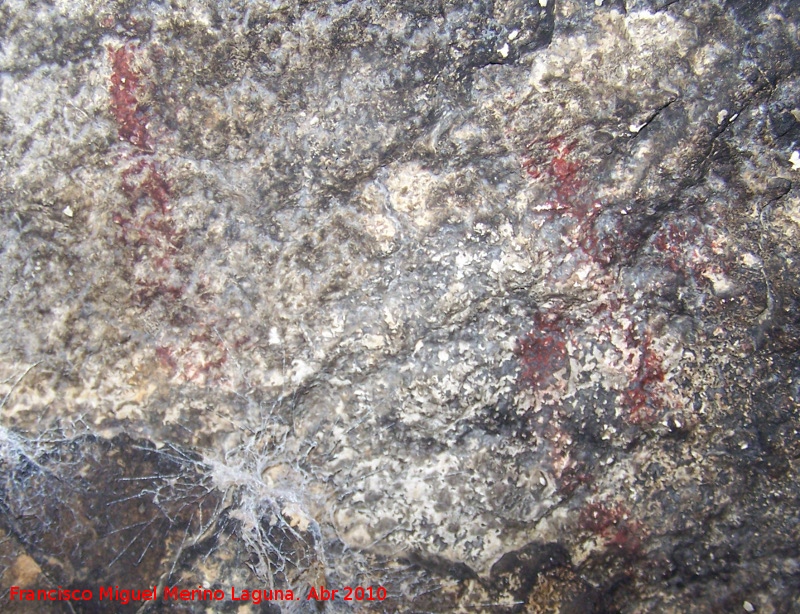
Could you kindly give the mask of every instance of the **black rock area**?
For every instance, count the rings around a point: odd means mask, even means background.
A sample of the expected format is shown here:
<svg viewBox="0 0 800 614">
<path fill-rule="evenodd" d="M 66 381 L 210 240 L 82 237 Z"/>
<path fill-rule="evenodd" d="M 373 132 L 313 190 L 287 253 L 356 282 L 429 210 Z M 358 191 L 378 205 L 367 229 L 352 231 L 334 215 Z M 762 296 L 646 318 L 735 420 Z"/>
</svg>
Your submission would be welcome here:
<svg viewBox="0 0 800 614">
<path fill-rule="evenodd" d="M 0 612 L 488 612 L 495 613 L 800 612 L 800 248 L 800 5 L 790 0 L 170 0 L 12 0 L 0 7 Z"/>
</svg>

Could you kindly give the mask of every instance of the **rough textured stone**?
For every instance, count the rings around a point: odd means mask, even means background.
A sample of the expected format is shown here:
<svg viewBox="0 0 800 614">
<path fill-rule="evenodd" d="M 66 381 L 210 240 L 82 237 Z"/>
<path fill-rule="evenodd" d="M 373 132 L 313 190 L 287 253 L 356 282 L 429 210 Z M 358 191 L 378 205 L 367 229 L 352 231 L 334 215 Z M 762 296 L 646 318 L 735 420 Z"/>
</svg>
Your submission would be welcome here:
<svg viewBox="0 0 800 614">
<path fill-rule="evenodd" d="M 303 599 L 250 606 L 252 611 L 545 612 L 791 612 L 800 608 L 797 468 L 800 455 L 800 254 L 799 6 L 790 0 L 306 1 L 224 0 L 37 2 L 14 0 L 0 5 L 0 478 L 0 587 L 94 587 L 293 588 Z M 388 599 L 369 603 L 305 601 L 309 586 L 385 586 Z M 223 602 L 158 603 L 163 611 L 244 611 L 228 598 Z M 139 611 L 139 604 L 50 604 L 53 612 Z"/>
</svg>

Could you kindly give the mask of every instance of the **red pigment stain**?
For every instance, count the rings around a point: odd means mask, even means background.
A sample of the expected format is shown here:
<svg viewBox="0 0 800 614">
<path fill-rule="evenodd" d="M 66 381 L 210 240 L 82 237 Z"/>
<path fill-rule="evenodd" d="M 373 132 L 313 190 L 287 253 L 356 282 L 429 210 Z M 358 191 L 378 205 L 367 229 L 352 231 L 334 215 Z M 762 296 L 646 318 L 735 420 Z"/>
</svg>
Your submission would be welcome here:
<svg viewBox="0 0 800 614">
<path fill-rule="evenodd" d="M 568 359 L 563 321 L 557 316 L 535 313 L 533 327 L 525 336 L 518 340 L 515 351 L 520 363 L 519 381 L 523 386 L 535 390 L 550 385 L 554 382 L 554 373 L 568 366 Z"/>
<path fill-rule="evenodd" d="M 662 406 L 655 389 L 658 384 L 664 381 L 666 375 L 660 358 L 651 350 L 649 337 L 645 336 L 640 346 L 641 356 L 636 377 L 622 397 L 629 411 L 630 422 L 636 424 L 654 422 L 657 418 L 657 410 Z"/>
<path fill-rule="evenodd" d="M 586 198 L 582 193 L 586 183 L 582 177 L 584 168 L 582 163 L 573 159 L 573 152 L 579 142 L 573 141 L 568 143 L 565 135 L 560 135 L 543 142 L 535 141 L 528 144 L 527 149 L 529 153 L 535 150 L 530 157 L 524 158 L 522 167 L 531 178 L 538 179 L 547 178 L 552 187 L 555 198 L 544 205 L 540 210 L 562 213 L 576 220 L 571 232 L 579 248 L 592 259 L 601 264 L 607 264 L 612 261 L 616 250 L 617 237 L 602 236 L 596 227 L 597 216 L 604 210 L 604 204 L 598 200 Z"/>
<path fill-rule="evenodd" d="M 156 357 L 163 368 L 166 368 L 170 370 L 175 370 L 177 366 L 177 363 L 171 348 L 164 346 L 158 346 L 155 350 Z"/>
<path fill-rule="evenodd" d="M 663 364 L 663 357 L 653 349 L 651 336 L 646 333 L 641 336 L 635 332 L 634 323 L 626 317 L 622 317 L 626 303 L 620 297 L 612 296 L 597 305 L 593 311 L 593 324 L 597 335 L 601 338 L 607 340 L 615 333 L 624 335 L 626 346 L 634 351 L 627 357 L 625 365 L 620 364 L 619 368 L 634 371 L 627 387 L 619 391 L 618 400 L 627 413 L 627 421 L 632 424 L 651 424 L 659 418 L 662 409 L 669 403 L 667 395 L 660 385 L 665 381 L 667 373 Z M 635 349 L 639 354 L 637 365 Z"/>
<path fill-rule="evenodd" d="M 184 297 L 189 290 L 188 279 L 192 271 L 191 265 L 180 252 L 184 236 L 177 228 L 171 210 L 172 191 L 164 165 L 157 161 L 148 128 L 149 117 L 141 100 L 141 76 L 135 65 L 137 48 L 133 45 L 126 45 L 116 49 L 108 48 L 112 69 L 110 80 L 110 109 L 117 122 L 120 140 L 129 142 L 137 150 L 121 157 L 130 161 L 121 172 L 119 189 L 125 199 L 125 208 L 111 216 L 118 229 L 118 239 L 125 248 L 135 266 L 132 300 L 144 308 L 159 300 L 171 304 Z M 214 323 L 201 321 L 197 332 L 172 344 L 160 344 L 154 348 L 155 359 L 162 368 L 186 380 L 201 384 L 220 379 L 228 353 Z M 196 288 L 203 297 L 205 285 L 201 282 Z M 248 343 L 249 339 L 240 339 L 240 346 Z"/>
<path fill-rule="evenodd" d="M 624 228 L 621 216 L 617 215 L 612 219 L 607 219 L 604 228 L 597 223 L 597 217 L 604 209 L 604 205 L 600 201 L 595 200 L 579 209 L 580 213 L 577 217 L 580 222 L 576 229 L 577 243 L 581 250 L 595 262 L 601 265 L 608 265 L 621 253 L 630 254 L 637 249 L 639 242 Z"/>
<path fill-rule="evenodd" d="M 608 546 L 628 556 L 639 555 L 642 545 L 642 534 L 644 533 L 643 524 L 633 521 L 626 523 L 619 528 L 607 542 Z"/>
<path fill-rule="evenodd" d="M 643 529 L 641 523 L 629 520 L 629 512 L 622 504 L 608 505 L 600 502 L 590 504 L 581 511 L 578 522 L 580 528 L 591 532 L 604 538 L 606 546 L 627 555 L 637 555 L 641 549 Z"/>
<path fill-rule="evenodd" d="M 673 222 L 667 222 L 656 235 L 653 243 L 655 248 L 662 252 L 667 252 L 676 255 L 682 254 L 683 250 L 683 244 L 699 235 L 699 231 L 695 224 L 687 227 L 686 225 Z"/>
<path fill-rule="evenodd" d="M 539 179 L 546 175 L 552 180 L 556 199 L 553 208 L 557 205 L 568 210 L 573 201 L 584 182 L 579 177 L 583 165 L 578 162 L 570 160 L 569 156 L 577 144 L 577 140 L 565 145 L 565 138 L 562 134 L 548 140 L 544 143 L 546 153 L 540 156 L 530 157 L 523 159 L 522 167 L 531 178 Z M 536 140 L 528 145 L 528 151 L 537 145 Z M 540 150 L 542 144 L 538 143 Z"/>
<path fill-rule="evenodd" d="M 146 262 L 151 268 L 147 276 L 134 280 L 138 288 L 133 297 L 139 302 L 148 304 L 160 295 L 176 299 L 183 295 L 183 286 L 174 280 L 181 280 L 185 267 L 176 259 L 183 235 L 176 230 L 174 221 L 171 217 L 169 203 L 170 189 L 162 170 L 153 161 L 141 159 L 123 171 L 120 189 L 127 199 L 127 211 L 114 214 L 113 221 L 119 226 L 119 240 L 130 249 L 134 262 Z"/>
<path fill-rule="evenodd" d="M 695 281 L 701 284 L 705 284 L 705 280 L 700 273 L 711 259 L 707 252 L 713 249 L 713 241 L 708 237 L 700 223 L 695 220 L 676 220 L 666 222 L 653 237 L 652 244 L 655 251 L 659 253 L 664 265 L 675 273 L 681 274 L 690 273 Z"/>
<path fill-rule="evenodd" d="M 148 264 L 147 272 L 133 281 L 136 287 L 132 299 L 145 306 L 161 296 L 175 301 L 185 293 L 181 272 L 186 268 L 176 260 L 183 236 L 176 229 L 170 210 L 171 191 L 165 170 L 151 156 L 153 152 L 147 127 L 148 117 L 139 99 L 141 87 L 141 76 L 134 66 L 137 49 L 134 45 L 126 45 L 115 49 L 107 47 L 113 70 L 110 79 L 110 108 L 118 124 L 118 132 L 120 139 L 128 142 L 139 150 L 137 159 L 121 172 L 120 190 L 126 199 L 128 209 L 114 214 L 112 219 L 118 227 L 119 241 L 128 248 L 134 262 Z M 162 354 L 158 361 L 165 362 Z"/>
<path fill-rule="evenodd" d="M 584 462 L 581 461 L 571 464 L 564 469 L 559 477 L 558 490 L 559 494 L 570 496 L 580 487 L 592 483 L 594 479 L 590 472 L 589 473 Z"/>
<path fill-rule="evenodd" d="M 208 379 L 218 380 L 219 376 L 219 371 L 223 365 L 227 362 L 227 352 L 221 348 L 214 358 L 191 354 L 190 352 L 186 352 L 186 358 L 182 366 L 181 373 L 182 377 L 188 381 L 203 383 Z"/>
<path fill-rule="evenodd" d="M 583 186 L 583 182 L 578 176 L 583 167 L 580 163 L 571 161 L 568 157 L 576 146 L 577 140 L 565 145 L 565 137 L 561 135 L 549 140 L 548 147 L 554 155 L 551 159 L 547 168 L 547 172 L 556 181 L 556 195 L 561 202 L 571 202 L 580 188 Z"/>
<path fill-rule="evenodd" d="M 603 503 L 597 502 L 588 505 L 581 512 L 579 518 L 579 525 L 581 529 L 589 531 L 595 534 L 606 535 L 611 527 L 617 526 L 627 515 L 627 510 L 620 504 L 610 507 Z"/>
<path fill-rule="evenodd" d="M 162 367 L 185 380 L 201 384 L 208 382 L 209 380 L 218 381 L 222 374 L 221 369 L 226 364 L 228 357 L 228 352 L 223 342 L 216 333 L 215 323 L 208 323 L 204 322 L 199 324 L 201 331 L 191 334 L 189 340 L 175 346 L 160 346 L 156 348 L 156 356 Z"/>
<path fill-rule="evenodd" d="M 587 197 L 584 164 L 575 158 L 574 151 L 578 144 L 576 140 L 568 142 L 566 136 L 560 135 L 544 141 L 534 140 L 526 146 L 526 155 L 522 162 L 522 167 L 533 180 L 546 180 L 553 190 L 553 199 L 538 207 L 538 211 L 559 212 L 576 220 L 569 231 L 578 248 L 591 259 L 601 265 L 608 265 L 621 253 L 630 253 L 638 247 L 638 243 L 624 227 L 620 218 L 606 221 L 605 227 L 598 227 L 598 217 L 607 207 L 599 200 Z"/>
<path fill-rule="evenodd" d="M 170 197 L 170 188 L 161 168 L 154 162 L 140 159 L 138 162 L 123 171 L 120 189 L 128 196 L 130 203 L 134 206 L 143 198 L 149 199 L 161 214 L 166 216 L 169 211 L 168 205 Z"/>
<path fill-rule="evenodd" d="M 121 140 L 128 141 L 137 148 L 147 151 L 152 151 L 150 136 L 147 129 L 148 119 L 144 106 L 140 103 L 138 96 L 140 85 L 140 76 L 132 65 L 135 47 L 131 46 L 123 46 L 115 50 L 108 46 L 108 52 L 112 65 L 111 84 L 109 89 L 111 100 L 111 110 L 118 124 L 118 133 Z"/>
</svg>

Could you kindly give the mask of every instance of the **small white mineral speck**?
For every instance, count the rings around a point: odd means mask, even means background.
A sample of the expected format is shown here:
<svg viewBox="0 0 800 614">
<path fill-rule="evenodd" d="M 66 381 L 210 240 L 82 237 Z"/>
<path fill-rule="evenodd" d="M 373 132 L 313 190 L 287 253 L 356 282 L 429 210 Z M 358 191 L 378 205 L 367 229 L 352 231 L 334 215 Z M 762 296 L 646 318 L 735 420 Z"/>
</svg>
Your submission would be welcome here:
<svg viewBox="0 0 800 614">
<path fill-rule="evenodd" d="M 793 167 L 794 171 L 800 170 L 800 151 L 795 150 L 791 155 L 789 160 Z"/>
<path fill-rule="evenodd" d="M 747 612 L 755 612 L 755 608 L 751 602 L 745 600 L 743 603 L 743 609 Z"/>
<path fill-rule="evenodd" d="M 277 327 L 270 327 L 268 342 L 269 345 L 274 346 L 281 345 L 282 341 Z"/>
<path fill-rule="evenodd" d="M 70 206 L 68 205 L 63 209 L 62 213 L 66 216 L 70 218 L 72 218 L 74 214 L 74 212 Z"/>
</svg>

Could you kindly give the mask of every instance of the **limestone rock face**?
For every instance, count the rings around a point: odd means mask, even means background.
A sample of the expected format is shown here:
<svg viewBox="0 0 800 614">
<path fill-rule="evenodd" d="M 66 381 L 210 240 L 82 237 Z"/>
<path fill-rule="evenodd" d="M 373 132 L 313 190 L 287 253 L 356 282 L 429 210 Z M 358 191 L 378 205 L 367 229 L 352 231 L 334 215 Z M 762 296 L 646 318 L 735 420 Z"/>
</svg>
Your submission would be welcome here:
<svg viewBox="0 0 800 614">
<path fill-rule="evenodd" d="M 296 0 L 50 1 L 12 0 L 0 8 L 0 610 L 27 612 L 790 612 L 800 610 L 800 529 L 797 523 L 800 408 L 800 6 L 791 0 L 434 0 Z M 20 601 L 12 589 L 91 591 L 91 601 Z M 157 592 L 155 603 L 100 597 L 102 588 Z M 308 600 L 311 586 L 340 591 L 329 601 Z M 201 595 L 187 600 L 164 598 L 175 587 Z M 269 592 L 243 601 L 241 590 Z"/>
</svg>

